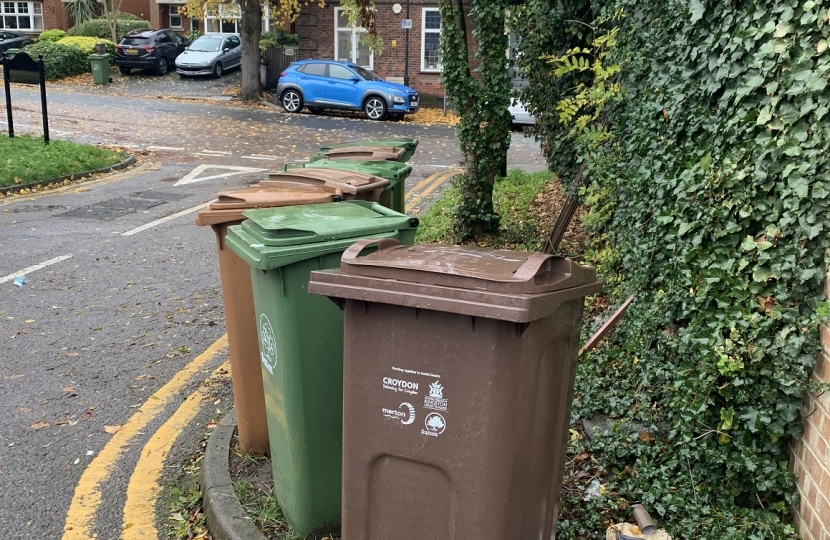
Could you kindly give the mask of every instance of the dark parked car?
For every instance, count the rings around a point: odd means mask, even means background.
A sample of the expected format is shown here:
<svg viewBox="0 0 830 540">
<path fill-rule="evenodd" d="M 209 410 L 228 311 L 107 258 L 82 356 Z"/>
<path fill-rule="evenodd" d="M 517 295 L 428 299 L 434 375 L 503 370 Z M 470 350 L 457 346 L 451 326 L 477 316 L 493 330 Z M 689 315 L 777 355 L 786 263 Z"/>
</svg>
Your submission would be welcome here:
<svg viewBox="0 0 830 540">
<path fill-rule="evenodd" d="M 144 29 L 129 32 L 116 47 L 115 63 L 123 74 L 129 74 L 132 68 L 153 69 L 160 75 L 166 74 L 177 58 L 191 42 L 169 29 L 157 30 Z"/>
<path fill-rule="evenodd" d="M 26 45 L 31 44 L 32 40 L 27 36 L 3 30 L 0 30 L 0 53 L 5 52 L 9 49 L 17 48 L 18 49 L 22 48 Z"/>
<path fill-rule="evenodd" d="M 305 105 L 313 114 L 326 109 L 363 110 L 371 120 L 381 120 L 388 115 L 401 117 L 405 114 L 417 112 L 419 107 L 419 97 L 417 92 L 410 87 L 385 81 L 373 72 L 353 63 L 323 60 L 304 60 L 292 63 L 281 75 L 278 84 L 277 92 L 285 111 L 294 113 L 299 112 Z"/>
<path fill-rule="evenodd" d="M 239 34 L 233 33 L 210 33 L 199 36 L 175 62 L 176 72 L 182 77 L 204 75 L 211 75 L 217 78 L 221 77 L 223 73 L 241 65 L 241 40 Z"/>
</svg>

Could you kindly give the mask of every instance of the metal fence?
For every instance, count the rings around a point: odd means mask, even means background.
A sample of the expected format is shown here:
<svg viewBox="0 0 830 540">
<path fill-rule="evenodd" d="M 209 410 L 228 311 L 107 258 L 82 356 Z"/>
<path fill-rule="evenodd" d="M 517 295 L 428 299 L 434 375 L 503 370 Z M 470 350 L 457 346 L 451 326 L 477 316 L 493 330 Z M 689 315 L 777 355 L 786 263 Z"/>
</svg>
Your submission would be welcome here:
<svg viewBox="0 0 830 540">
<path fill-rule="evenodd" d="M 298 48 L 295 46 L 284 46 L 282 47 L 274 47 L 268 48 L 265 52 L 266 67 L 265 88 L 272 89 L 277 87 L 278 82 L 281 72 L 287 68 L 291 62 L 297 59 Z"/>
</svg>

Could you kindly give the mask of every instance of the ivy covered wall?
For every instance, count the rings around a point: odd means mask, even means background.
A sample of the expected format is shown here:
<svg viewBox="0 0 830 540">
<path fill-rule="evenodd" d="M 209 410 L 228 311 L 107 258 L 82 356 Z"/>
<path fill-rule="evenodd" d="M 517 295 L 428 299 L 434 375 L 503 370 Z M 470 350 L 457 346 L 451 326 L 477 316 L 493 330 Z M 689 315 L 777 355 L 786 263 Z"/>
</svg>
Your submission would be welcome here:
<svg viewBox="0 0 830 540">
<path fill-rule="evenodd" d="M 790 509 L 798 503 L 794 476 L 788 469 L 788 443 L 801 434 L 800 410 L 805 392 L 823 390 L 809 387 L 808 377 L 819 351 L 818 320 L 827 316 L 823 284 L 826 250 L 830 244 L 830 121 L 830 49 L 830 5 L 812 0 L 734 1 L 613 0 L 604 2 L 529 2 L 516 10 L 515 25 L 525 24 L 522 63 L 531 83 L 525 96 L 543 121 L 540 132 L 551 163 L 566 174 L 577 160 L 586 160 L 589 183 L 582 191 L 594 244 L 588 260 L 600 267 L 613 305 L 633 293 L 638 298 L 610 344 L 582 359 L 577 384 L 575 420 L 604 414 L 618 420 L 616 433 L 590 440 L 574 439 L 559 538 L 594 538 L 609 521 L 629 518 L 628 504 L 642 501 L 677 539 L 795 538 Z M 542 67 L 541 53 L 560 55 L 588 39 L 585 28 L 605 20 L 593 35 L 618 28 L 617 41 L 604 61 L 621 67 L 622 100 L 606 104 L 597 120 L 611 135 L 605 140 L 570 137 L 558 122 L 555 106 L 575 86 Z M 584 484 L 597 477 L 602 483 L 599 497 L 585 499 Z M 621 8 L 626 16 L 615 20 L 605 17 Z"/>
</svg>

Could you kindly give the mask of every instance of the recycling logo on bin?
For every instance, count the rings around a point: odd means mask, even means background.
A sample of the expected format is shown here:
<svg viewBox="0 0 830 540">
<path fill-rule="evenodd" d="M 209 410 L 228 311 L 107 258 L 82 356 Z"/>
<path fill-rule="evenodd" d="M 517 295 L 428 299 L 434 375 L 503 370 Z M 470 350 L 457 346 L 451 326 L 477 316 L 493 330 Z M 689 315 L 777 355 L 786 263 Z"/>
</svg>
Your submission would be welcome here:
<svg viewBox="0 0 830 540">
<path fill-rule="evenodd" d="M 273 371 L 277 363 L 277 346 L 274 331 L 270 322 L 266 315 L 262 314 L 260 318 L 260 351 L 261 361 L 269 373 L 273 375 Z"/>
<path fill-rule="evenodd" d="M 446 422 L 443 416 L 438 413 L 430 413 L 425 419 L 425 425 L 426 429 L 421 429 L 421 434 L 436 437 L 444 432 L 446 426 Z"/>
</svg>

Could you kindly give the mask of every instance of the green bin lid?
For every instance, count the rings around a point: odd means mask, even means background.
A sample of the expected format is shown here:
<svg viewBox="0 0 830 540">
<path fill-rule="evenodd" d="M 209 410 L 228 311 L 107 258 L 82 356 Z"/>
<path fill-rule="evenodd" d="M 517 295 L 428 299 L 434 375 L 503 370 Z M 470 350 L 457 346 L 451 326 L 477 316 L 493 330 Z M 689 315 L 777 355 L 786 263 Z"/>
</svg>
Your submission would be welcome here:
<svg viewBox="0 0 830 540">
<path fill-rule="evenodd" d="M 394 161 L 376 160 L 359 161 L 344 159 L 323 159 L 306 164 L 286 164 L 285 170 L 289 170 L 294 167 L 299 166 L 307 168 L 323 168 L 347 170 L 354 171 L 381 177 L 389 180 L 392 186 L 407 179 L 412 171 L 411 165 Z"/>
<path fill-rule="evenodd" d="M 380 139 L 368 139 L 324 144 L 319 148 L 324 151 L 336 148 L 342 148 L 358 146 L 384 146 L 399 147 L 414 150 L 420 141 L 416 138 L 406 137 L 398 137 L 400 138 Z"/>
<path fill-rule="evenodd" d="M 248 219 L 241 224 L 242 229 L 264 247 L 292 246 L 363 237 L 386 232 L 418 227 L 418 220 L 386 208 L 378 204 L 365 201 L 345 201 L 338 203 L 328 203 L 250 210 L 242 214 Z"/>
</svg>

